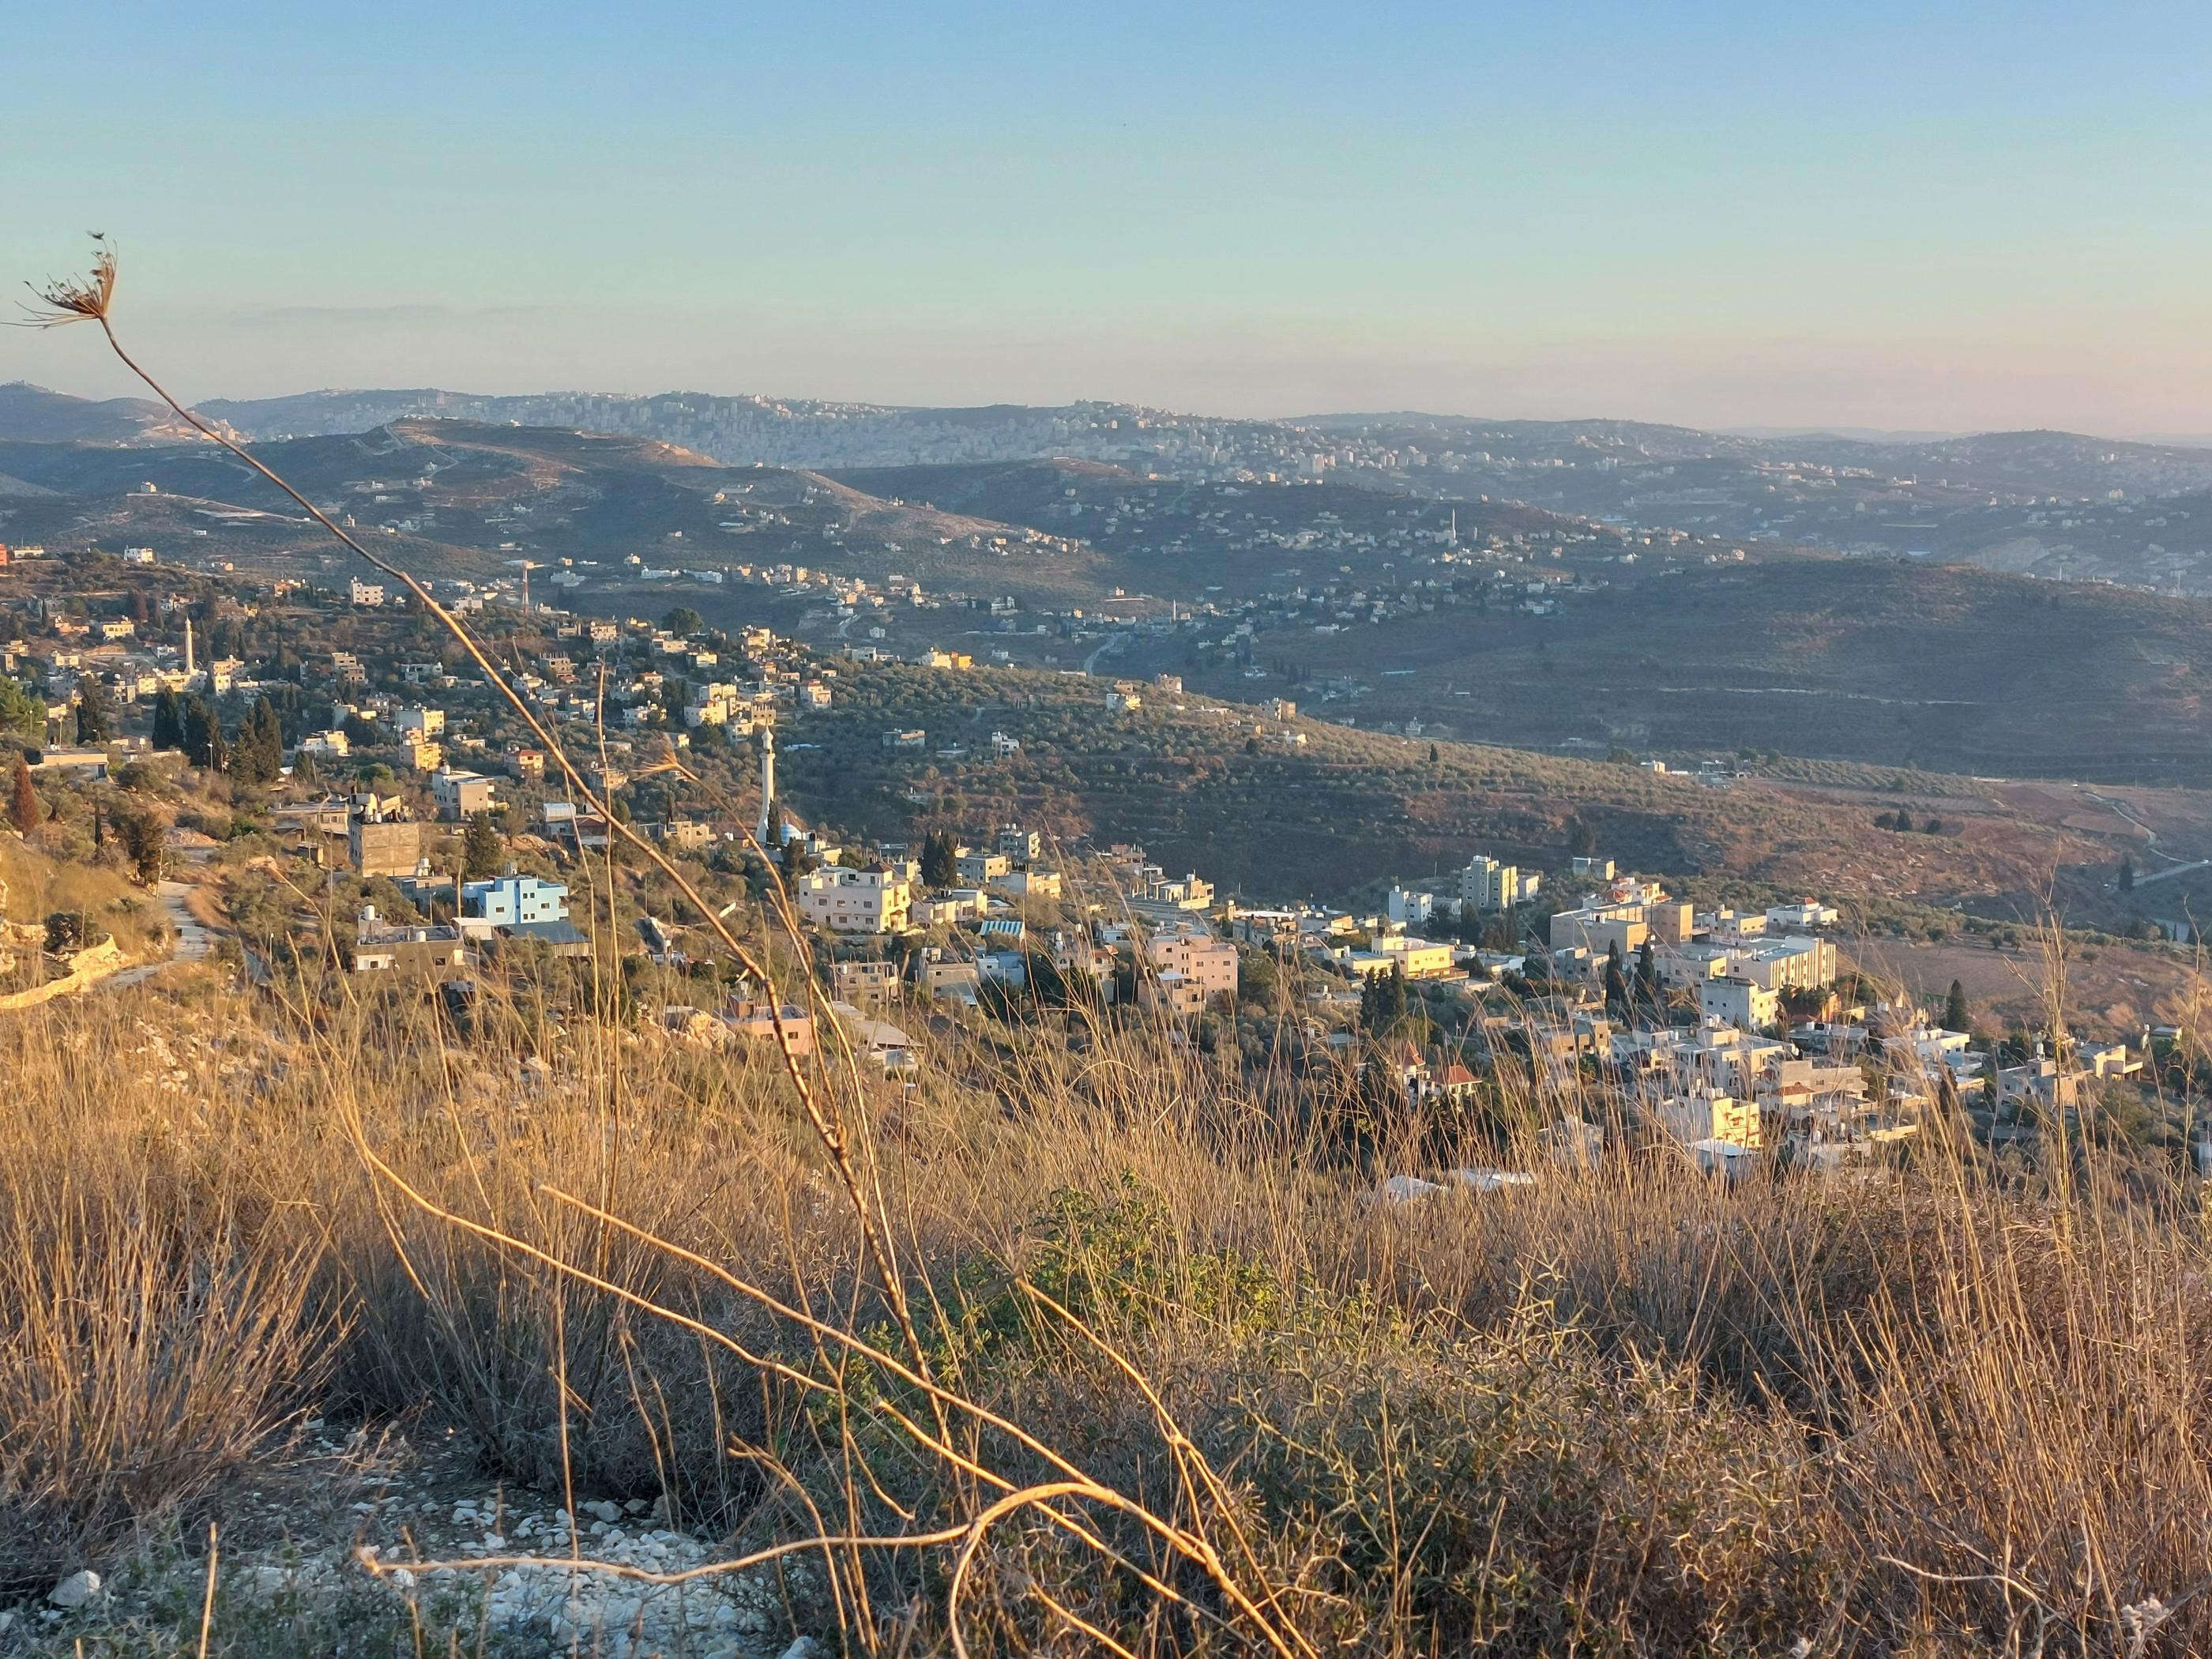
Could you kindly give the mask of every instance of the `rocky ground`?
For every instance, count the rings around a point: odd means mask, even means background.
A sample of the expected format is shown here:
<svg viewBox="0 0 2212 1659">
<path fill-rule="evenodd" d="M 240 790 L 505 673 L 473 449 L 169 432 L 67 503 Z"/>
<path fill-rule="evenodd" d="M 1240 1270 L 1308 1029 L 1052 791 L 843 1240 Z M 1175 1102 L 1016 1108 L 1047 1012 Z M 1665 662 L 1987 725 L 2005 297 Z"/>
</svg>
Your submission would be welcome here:
<svg viewBox="0 0 2212 1659">
<path fill-rule="evenodd" d="M 216 1571 L 208 1652 L 259 1659 L 300 1655 L 470 1655 L 501 1659 L 591 1654 L 613 1659 L 821 1659 L 835 1648 L 810 1636 L 821 1574 L 810 1562 L 659 1584 L 606 1569 L 678 1575 L 726 1558 L 720 1541 L 670 1527 L 655 1504 L 580 1498 L 573 1518 L 555 1494 L 488 1483 L 455 1444 L 338 1433 L 316 1423 L 296 1449 L 215 1504 Z M 0 1611 L 0 1655 L 77 1659 L 198 1653 L 208 1589 L 208 1524 L 201 1516 L 98 1569 L 82 1569 Z"/>
</svg>

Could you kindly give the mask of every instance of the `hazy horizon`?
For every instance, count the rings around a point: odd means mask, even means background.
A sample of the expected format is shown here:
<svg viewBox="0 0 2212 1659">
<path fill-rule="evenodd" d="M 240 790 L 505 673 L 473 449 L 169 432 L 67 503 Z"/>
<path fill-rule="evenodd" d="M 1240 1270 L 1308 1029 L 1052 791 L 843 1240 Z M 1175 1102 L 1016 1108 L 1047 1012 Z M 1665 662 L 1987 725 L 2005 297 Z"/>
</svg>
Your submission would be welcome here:
<svg viewBox="0 0 2212 1659">
<path fill-rule="evenodd" d="M 1859 4 L 1808 31 L 1795 9 L 1729 0 L 1683 17 L 1603 0 L 1563 17 L 1545 8 L 1141 6 L 1066 17 L 964 0 L 927 20 L 834 4 L 807 13 L 665 7 L 643 18 L 560 5 L 525 21 L 404 3 L 356 17 L 251 4 L 223 12 L 32 15 L 13 29 L 15 150 L 5 275 L 27 279 L 82 265 L 88 228 L 112 233 L 124 250 L 121 325 L 188 398 L 279 396 L 307 386 L 443 386 L 495 394 L 574 385 L 636 394 L 679 386 L 793 387 L 826 401 L 947 405 L 1099 398 L 1244 416 L 1328 409 L 1468 409 L 1504 418 L 1632 418 L 1699 427 L 2190 433 L 2212 426 L 2212 305 L 2196 280 L 2212 237 L 2180 186 L 2212 161 L 2212 111 L 2197 94 L 2212 13 L 2162 0 L 2100 7 Z M 80 340 L 0 331 L 0 374 L 88 396 L 127 394 L 125 377 Z"/>
</svg>

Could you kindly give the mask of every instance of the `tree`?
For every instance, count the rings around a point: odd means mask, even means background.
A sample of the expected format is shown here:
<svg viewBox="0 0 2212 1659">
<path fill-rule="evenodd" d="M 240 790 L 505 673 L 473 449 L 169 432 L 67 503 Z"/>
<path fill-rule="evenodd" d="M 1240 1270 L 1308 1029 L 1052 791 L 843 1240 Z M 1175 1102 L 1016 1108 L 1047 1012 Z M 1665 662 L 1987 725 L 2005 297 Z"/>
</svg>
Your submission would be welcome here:
<svg viewBox="0 0 2212 1659">
<path fill-rule="evenodd" d="M 671 633 L 682 636 L 689 636 L 702 630 L 706 624 L 701 614 L 689 606 L 679 605 L 671 609 L 663 618 L 663 625 Z"/>
<path fill-rule="evenodd" d="M 43 823 L 44 815 L 29 768 L 25 758 L 18 755 L 14 769 L 9 819 L 20 834 L 28 837 Z"/>
<path fill-rule="evenodd" d="M 957 878 L 957 858 L 954 842 L 948 832 L 933 831 L 925 836 L 921 851 L 920 863 L 921 880 L 928 887 L 940 889 L 951 887 Z"/>
<path fill-rule="evenodd" d="M 1604 974 L 1605 999 L 1609 1010 L 1626 1014 L 1630 1006 L 1628 991 L 1619 942 L 1615 940 L 1608 943 Z"/>
<path fill-rule="evenodd" d="M 312 754 L 302 751 L 296 757 L 293 767 L 292 780 L 295 784 L 305 789 L 314 790 L 319 789 L 323 783 Z"/>
<path fill-rule="evenodd" d="M 1960 981 L 1954 978 L 1950 986 L 1943 1018 L 1945 1030 L 1964 1032 L 1970 1029 L 1970 1012 L 1969 1005 Z"/>
<path fill-rule="evenodd" d="M 42 741 L 46 736 L 47 721 L 46 704 L 13 678 L 0 674 L 0 731 Z"/>
<path fill-rule="evenodd" d="M 1578 817 L 1569 824 L 1568 845 L 1571 854 L 1578 857 L 1587 857 L 1595 854 L 1596 844 L 1596 832 L 1590 823 Z"/>
<path fill-rule="evenodd" d="M 164 843 L 164 826 L 159 818 L 143 811 L 118 818 L 125 853 L 140 880 L 149 885 L 160 880 L 163 872 Z"/>
<path fill-rule="evenodd" d="M 181 702 L 175 691 L 165 685 L 157 694 L 154 703 L 150 743 L 156 750 L 175 750 L 184 748 L 184 739 Z"/>
<path fill-rule="evenodd" d="M 1402 964 L 1394 963 L 1389 975 L 1368 975 L 1363 981 L 1361 1022 L 1371 1036 L 1381 1038 L 1402 1029 L 1410 1018 L 1410 1000 Z"/>
<path fill-rule="evenodd" d="M 463 849 L 464 876 L 469 879 L 485 879 L 497 875 L 504 859 L 505 845 L 488 811 L 480 811 L 471 815 L 464 833 Z"/>
<path fill-rule="evenodd" d="M 1939 817 L 1931 815 L 1926 818 L 1923 827 L 1923 832 L 1929 835 L 1940 835 L 1945 832 L 1945 825 Z"/>
<path fill-rule="evenodd" d="M 85 744 L 104 744 L 111 738 L 111 710 L 104 683 L 95 676 L 88 674 L 79 680 L 75 714 L 76 742 Z"/>
<path fill-rule="evenodd" d="M 1638 947 L 1636 975 L 1636 991 L 1638 1002 L 1656 1011 L 1660 1005 L 1660 982 L 1654 947 L 1648 936 Z"/>
<path fill-rule="evenodd" d="M 2118 882 L 2119 891 L 2132 891 L 2135 886 L 2136 874 L 2132 858 L 2123 858 L 2119 869 Z"/>
<path fill-rule="evenodd" d="M 1441 758 L 1440 750 L 1437 745 L 1433 742 L 1429 744 L 1428 759 L 1431 763 L 1438 763 Z"/>
<path fill-rule="evenodd" d="M 180 711 L 181 745 L 191 765 L 209 769 L 222 769 L 226 750 L 218 720 L 205 702 L 197 696 L 188 695 L 183 699 Z"/>
<path fill-rule="evenodd" d="M 240 728 L 230 760 L 229 771 L 234 777 L 250 785 L 272 783 L 283 775 L 283 736 L 281 721 L 270 700 L 264 696 L 258 698 Z"/>
</svg>

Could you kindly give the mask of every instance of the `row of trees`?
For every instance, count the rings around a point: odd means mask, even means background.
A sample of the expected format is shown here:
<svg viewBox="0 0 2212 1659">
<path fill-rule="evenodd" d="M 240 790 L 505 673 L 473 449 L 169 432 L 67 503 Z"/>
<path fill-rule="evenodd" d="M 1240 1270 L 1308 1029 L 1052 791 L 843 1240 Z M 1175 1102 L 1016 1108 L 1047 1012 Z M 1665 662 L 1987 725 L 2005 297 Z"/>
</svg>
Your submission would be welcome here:
<svg viewBox="0 0 2212 1659">
<path fill-rule="evenodd" d="M 281 718 L 267 696 L 258 699 L 234 735 L 226 736 L 216 712 L 197 694 L 178 694 L 165 688 L 156 697 L 153 712 L 151 741 L 155 749 L 182 751 L 193 766 L 224 773 L 240 783 L 264 785 L 276 781 L 283 773 L 284 742 Z"/>
</svg>

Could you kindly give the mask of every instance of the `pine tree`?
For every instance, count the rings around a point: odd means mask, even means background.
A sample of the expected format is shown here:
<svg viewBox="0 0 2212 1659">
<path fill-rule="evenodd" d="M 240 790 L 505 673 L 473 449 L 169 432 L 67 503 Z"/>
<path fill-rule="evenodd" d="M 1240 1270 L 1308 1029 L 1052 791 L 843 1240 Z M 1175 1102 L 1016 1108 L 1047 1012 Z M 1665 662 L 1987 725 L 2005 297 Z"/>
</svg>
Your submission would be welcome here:
<svg viewBox="0 0 2212 1659">
<path fill-rule="evenodd" d="M 313 756 L 302 750 L 296 757 L 293 767 L 292 780 L 295 785 L 310 791 L 320 789 L 322 781 Z"/>
<path fill-rule="evenodd" d="M 27 760 L 19 754 L 14 769 L 9 812 L 10 823 L 21 834 L 27 836 L 36 830 L 43 820 L 44 815 Z"/>
<path fill-rule="evenodd" d="M 1656 1010 L 1660 1004 L 1659 977 L 1652 941 L 1647 937 L 1639 946 L 1638 953 L 1637 981 L 1637 993 L 1639 1001 Z"/>
<path fill-rule="evenodd" d="M 1960 981 L 1954 979 L 1950 986 L 1944 1014 L 1944 1026 L 1946 1030 L 1964 1032 L 1969 1029 L 1971 1015 L 1968 1002 Z"/>
<path fill-rule="evenodd" d="M 2121 891 L 2132 891 L 2136 877 L 2131 857 L 2122 860 L 2118 873 L 2118 887 Z"/>
<path fill-rule="evenodd" d="M 1629 1004 L 1628 992 L 1619 943 L 1615 941 L 1609 942 L 1604 972 L 1605 997 L 1608 1008 L 1619 1012 L 1626 1012 Z"/>
</svg>

